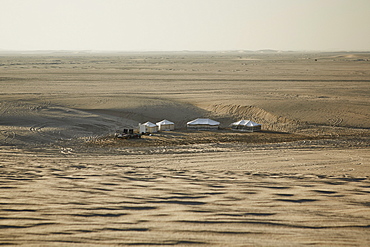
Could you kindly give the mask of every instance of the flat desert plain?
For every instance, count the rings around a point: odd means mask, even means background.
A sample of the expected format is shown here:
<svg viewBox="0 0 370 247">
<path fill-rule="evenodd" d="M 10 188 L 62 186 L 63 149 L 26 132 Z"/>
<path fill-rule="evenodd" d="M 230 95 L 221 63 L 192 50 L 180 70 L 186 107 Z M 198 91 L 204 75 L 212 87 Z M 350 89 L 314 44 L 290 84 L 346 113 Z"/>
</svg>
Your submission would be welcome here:
<svg viewBox="0 0 370 247">
<path fill-rule="evenodd" d="M 185 52 L 152 52 L 137 53 L 47 52 L 35 54 L 25 53 L 1 53 L 0 61 L 0 244 L 7 245 L 48 246 L 185 245 L 202 246 L 370 246 L 370 53 L 333 53 L 259 52 Z M 175 123 L 176 130 L 145 135 L 140 139 L 125 140 L 114 138 L 115 131 L 135 127 L 146 121 L 157 122 L 166 118 Z M 186 123 L 201 116 L 220 121 L 220 129 L 211 131 L 186 130 Z M 242 119 L 249 119 L 262 124 L 262 131 L 253 133 L 231 131 L 229 127 L 231 123 Z"/>
</svg>

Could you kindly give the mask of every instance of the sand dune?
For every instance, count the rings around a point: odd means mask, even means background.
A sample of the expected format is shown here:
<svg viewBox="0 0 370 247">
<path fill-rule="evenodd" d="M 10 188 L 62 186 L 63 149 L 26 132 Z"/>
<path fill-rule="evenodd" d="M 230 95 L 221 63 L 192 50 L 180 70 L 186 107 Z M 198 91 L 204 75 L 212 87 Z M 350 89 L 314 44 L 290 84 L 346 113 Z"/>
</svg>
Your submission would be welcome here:
<svg viewBox="0 0 370 247">
<path fill-rule="evenodd" d="M 0 56 L 0 229 L 0 243 L 4 245 L 22 244 L 39 246 L 164 245 L 275 246 L 317 245 L 322 246 L 368 246 L 370 242 L 368 232 L 370 219 L 369 202 L 370 135 L 369 78 L 368 53 L 228 53 L 135 53 L 80 55 Z M 117 129 L 137 126 L 139 122 L 150 121 L 155 122 L 166 118 L 176 123 L 177 131 L 164 132 L 134 140 L 121 140 L 112 138 Z M 222 129 L 218 131 L 188 131 L 185 127 L 186 122 L 198 117 L 209 117 L 221 122 Z M 262 123 L 262 133 L 238 133 L 228 129 L 229 123 L 243 118 Z"/>
<path fill-rule="evenodd" d="M 54 245 L 68 244 L 79 245 L 214 245 L 243 246 L 247 245 L 278 246 L 311 244 L 320 245 L 353 245 L 366 246 L 370 240 L 366 233 L 369 226 L 368 194 L 370 185 L 368 177 L 364 177 L 362 172 L 368 172 L 370 158 L 368 150 L 329 151 L 325 150 L 283 150 L 239 152 L 143 156 L 107 156 L 79 157 L 31 156 L 10 150 L 2 155 L 2 170 L 2 200 L 1 239 L 3 244 Z"/>
</svg>

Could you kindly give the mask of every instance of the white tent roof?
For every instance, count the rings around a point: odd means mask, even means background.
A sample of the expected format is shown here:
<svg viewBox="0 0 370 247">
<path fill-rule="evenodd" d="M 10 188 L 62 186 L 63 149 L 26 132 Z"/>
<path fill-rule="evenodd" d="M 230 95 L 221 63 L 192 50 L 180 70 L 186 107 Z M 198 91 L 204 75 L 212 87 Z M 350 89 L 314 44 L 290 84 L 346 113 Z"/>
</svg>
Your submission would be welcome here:
<svg viewBox="0 0 370 247">
<path fill-rule="evenodd" d="M 210 119 L 201 118 L 197 118 L 199 119 L 196 119 L 187 123 L 189 125 L 214 125 L 212 126 L 218 125 L 221 123 Z"/>
<path fill-rule="evenodd" d="M 261 124 L 256 123 L 250 120 L 240 120 L 240 121 L 232 123 L 232 125 L 242 126 L 253 127 L 257 126 L 261 126 Z"/>
<path fill-rule="evenodd" d="M 148 127 L 156 127 L 157 125 L 148 121 L 149 122 L 144 123 L 143 125 L 147 126 Z"/>
<path fill-rule="evenodd" d="M 170 125 L 174 124 L 174 123 L 168 120 L 165 119 L 161 121 L 156 123 L 158 125 Z"/>
</svg>

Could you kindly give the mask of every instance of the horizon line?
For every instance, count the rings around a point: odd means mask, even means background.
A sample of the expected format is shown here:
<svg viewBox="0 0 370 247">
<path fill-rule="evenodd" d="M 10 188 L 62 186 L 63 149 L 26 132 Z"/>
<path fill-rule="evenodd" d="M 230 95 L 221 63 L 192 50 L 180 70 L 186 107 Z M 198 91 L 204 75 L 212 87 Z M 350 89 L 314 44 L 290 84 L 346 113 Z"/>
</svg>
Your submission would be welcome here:
<svg viewBox="0 0 370 247">
<path fill-rule="evenodd" d="M 185 52 L 183 53 L 190 52 L 217 52 L 215 53 L 224 52 L 236 52 L 240 53 L 247 52 L 266 52 L 274 53 L 295 52 L 344 52 L 342 53 L 352 52 L 365 53 L 370 52 L 370 50 L 291 50 L 269 49 L 260 49 L 256 50 L 242 49 L 236 49 L 214 50 L 190 50 L 186 49 L 180 50 L 110 50 L 88 49 L 24 49 L 26 50 L 18 49 L 0 49 L 0 53 L 13 53 L 11 52 L 18 53 L 133 53 L 131 52 L 140 53 L 148 53 L 152 52 L 156 53 L 165 52 Z"/>
</svg>

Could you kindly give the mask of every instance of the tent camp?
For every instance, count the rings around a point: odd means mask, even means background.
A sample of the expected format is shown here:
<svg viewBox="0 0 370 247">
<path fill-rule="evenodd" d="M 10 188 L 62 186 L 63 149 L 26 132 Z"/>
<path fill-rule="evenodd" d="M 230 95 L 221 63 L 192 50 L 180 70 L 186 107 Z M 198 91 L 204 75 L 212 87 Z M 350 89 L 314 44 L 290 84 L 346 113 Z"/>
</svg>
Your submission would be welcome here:
<svg viewBox="0 0 370 247">
<path fill-rule="evenodd" d="M 234 130 L 250 132 L 261 131 L 261 124 L 256 123 L 250 120 L 240 120 L 240 121 L 232 123 L 231 126 L 232 129 Z"/>
<path fill-rule="evenodd" d="M 158 126 L 156 124 L 149 122 L 147 122 L 143 124 L 139 123 L 139 133 L 153 133 L 158 132 Z"/>
<path fill-rule="evenodd" d="M 192 129 L 204 130 L 213 129 L 218 129 L 220 124 L 219 122 L 209 119 L 203 118 L 200 118 L 196 119 L 187 123 L 187 128 Z"/>
<path fill-rule="evenodd" d="M 162 131 L 173 130 L 174 130 L 174 125 L 175 127 L 174 123 L 168 120 L 165 119 L 161 121 L 156 123 L 157 127 L 158 125 L 158 130 Z"/>
</svg>

